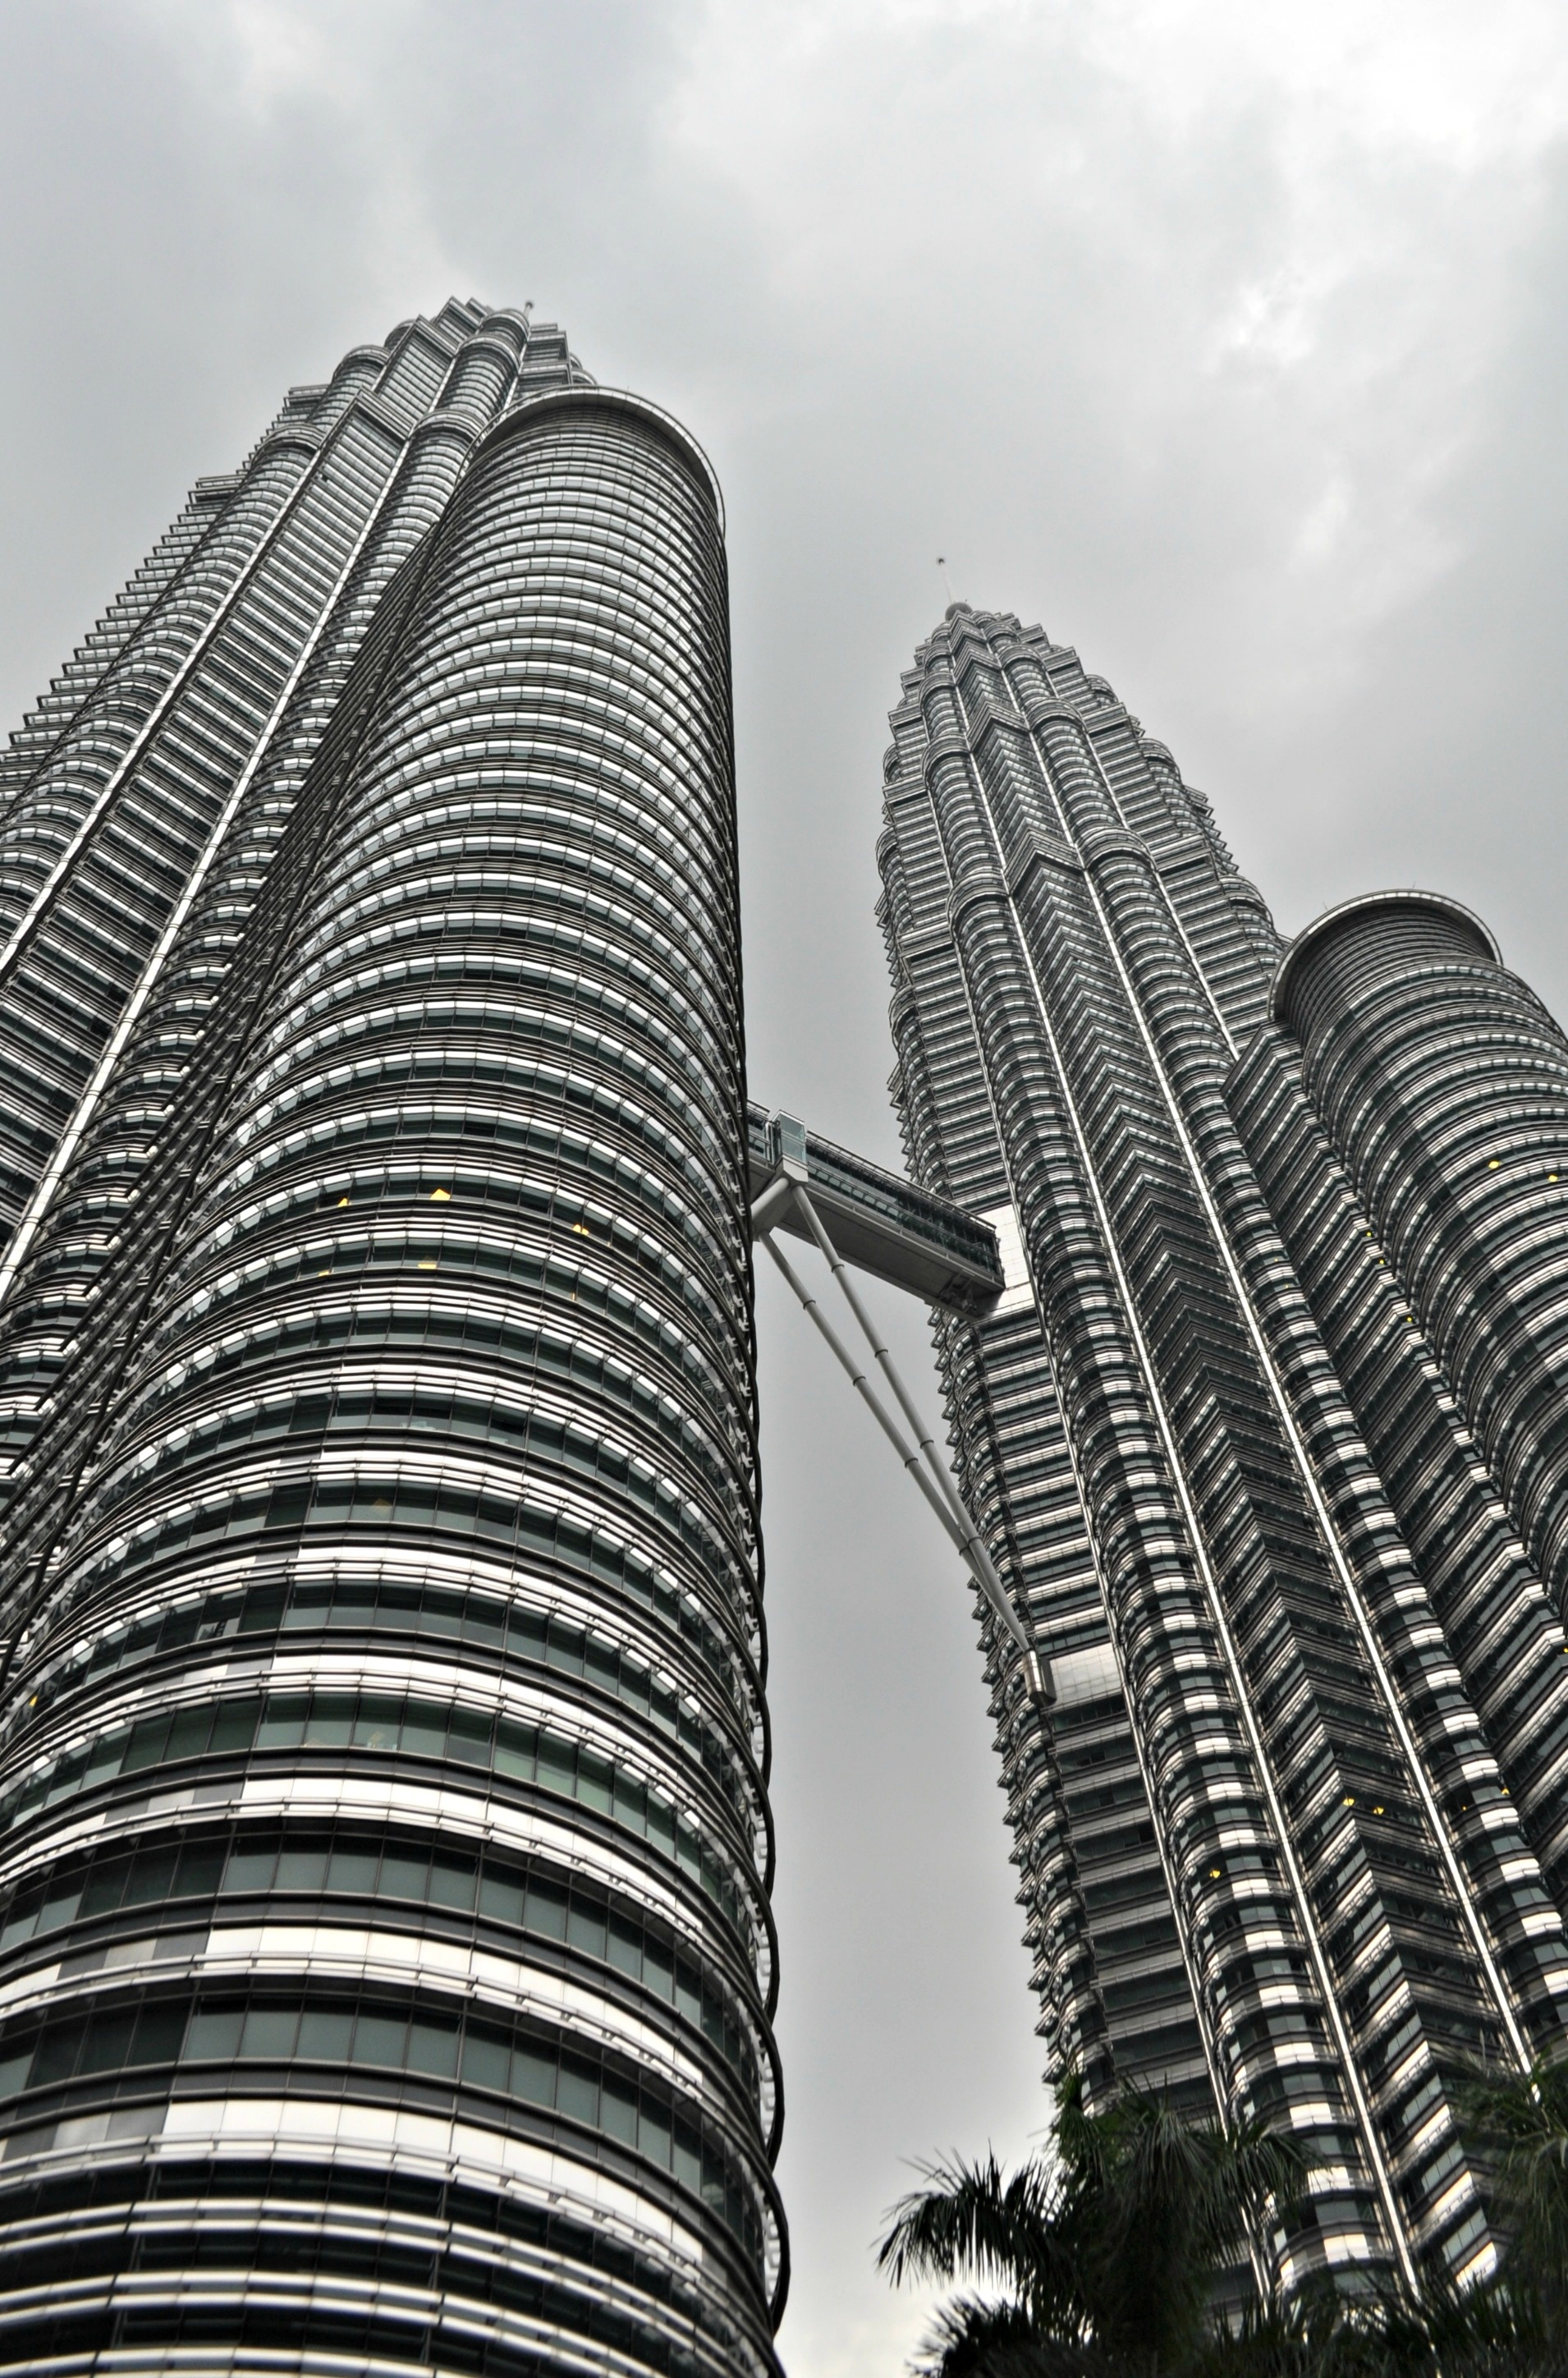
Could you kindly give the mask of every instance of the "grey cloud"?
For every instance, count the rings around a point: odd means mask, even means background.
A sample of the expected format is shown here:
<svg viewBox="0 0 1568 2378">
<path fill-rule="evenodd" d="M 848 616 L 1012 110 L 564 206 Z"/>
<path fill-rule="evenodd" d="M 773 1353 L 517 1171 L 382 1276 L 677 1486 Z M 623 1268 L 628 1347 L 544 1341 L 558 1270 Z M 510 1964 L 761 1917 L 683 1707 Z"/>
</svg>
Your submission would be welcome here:
<svg viewBox="0 0 1568 2378">
<path fill-rule="evenodd" d="M 1457 5 L 1275 15 L 1222 1 L 1047 0 L 509 0 L 13 2 L 0 13 L 5 583 L 0 671 L 14 718 L 202 472 L 237 460 L 288 385 L 456 287 L 559 317 L 592 370 L 668 404 L 713 453 L 730 514 L 753 1087 L 895 1160 L 873 848 L 886 715 L 901 668 L 945 601 L 935 554 L 973 600 L 1045 617 L 1172 746 L 1287 926 L 1357 886 L 1426 880 L 1470 897 L 1560 1012 L 1568 1008 L 1560 938 L 1565 227 L 1568 34 L 1531 0 L 1500 0 L 1482 27 Z M 919 2329 L 918 2307 L 888 2300 L 864 2249 L 910 2157 L 953 2144 L 1017 2152 L 1047 2116 L 966 1595 L 928 1523 L 770 1279 L 760 1293 L 789 2129 L 782 2175 L 796 2227 L 797 2288 L 782 2344 L 796 2378 L 894 2369 Z M 924 1365 L 920 1315 L 892 1310 L 900 1348 Z"/>
</svg>

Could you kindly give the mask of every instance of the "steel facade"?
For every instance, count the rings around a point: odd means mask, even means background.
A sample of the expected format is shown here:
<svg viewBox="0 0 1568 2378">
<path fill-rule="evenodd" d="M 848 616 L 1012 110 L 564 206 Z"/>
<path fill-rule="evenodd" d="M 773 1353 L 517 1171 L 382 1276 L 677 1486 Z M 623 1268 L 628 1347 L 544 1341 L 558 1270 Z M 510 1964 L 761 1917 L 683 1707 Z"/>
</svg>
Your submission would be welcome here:
<svg viewBox="0 0 1568 2378">
<path fill-rule="evenodd" d="M 11 804 L 1 825 L 9 1239 L 0 1365 L 11 1452 L 0 1792 L 0 2360 L 34 2368 L 262 2367 L 769 2374 L 788 2272 L 772 2165 L 779 2129 L 744 1079 L 724 540 L 712 475 L 676 424 L 587 379 L 553 327 L 454 303 L 299 392 L 235 481 L 203 489 L 14 747 Z"/>
<path fill-rule="evenodd" d="M 914 1178 L 997 1224 L 1015 1217 L 1034 1290 L 976 1322 L 944 1312 L 934 1323 L 966 1494 L 1058 1683 L 1050 1719 L 1019 1688 L 1019 1657 L 987 1618 L 982 1626 L 1044 2030 L 1056 2070 L 1080 2065 L 1096 2094 L 1122 2077 L 1291 2124 L 1318 2156 L 1308 2215 L 1278 2241 L 1281 2273 L 1436 2259 L 1461 2274 L 1490 2259 L 1482 2174 L 1468 2168 L 1451 2113 L 1454 2076 L 1477 2056 L 1519 2062 L 1562 2039 L 1568 1974 L 1562 1923 L 1568 1676 L 1557 1589 L 1553 1298 L 1565 1268 L 1546 1180 L 1568 1111 L 1563 1037 L 1492 956 L 1481 929 L 1424 922 L 1426 957 L 1450 995 L 1441 1009 L 1404 953 L 1369 991 L 1366 919 L 1301 951 L 1270 1009 L 1284 949 L 1259 894 L 1238 872 L 1203 798 L 1077 655 L 1012 618 L 954 605 L 905 676 L 885 770 L 881 917 L 893 979 L 894 1095 Z M 1435 1149 L 1472 1182 L 1462 1246 L 1431 1190 Z M 1501 1156 L 1499 1099 L 1516 1122 Z"/>
</svg>

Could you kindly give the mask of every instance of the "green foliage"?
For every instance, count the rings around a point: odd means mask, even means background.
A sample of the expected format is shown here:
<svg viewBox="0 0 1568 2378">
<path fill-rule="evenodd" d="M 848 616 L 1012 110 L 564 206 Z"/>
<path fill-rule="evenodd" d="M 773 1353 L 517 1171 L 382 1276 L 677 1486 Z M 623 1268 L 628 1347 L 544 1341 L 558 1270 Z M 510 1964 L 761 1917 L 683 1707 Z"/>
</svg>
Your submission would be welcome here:
<svg viewBox="0 0 1568 2378">
<path fill-rule="evenodd" d="M 1523 2320 L 1544 2341 L 1558 2339 L 1556 2369 L 1568 2368 L 1568 2057 L 1538 2060 L 1527 2074 L 1478 2072 L 1460 2095 L 1460 2117 L 1470 2140 L 1494 2166 L 1493 2196 L 1497 2224 L 1510 2240 L 1505 2285 Z"/>
<path fill-rule="evenodd" d="M 1260 2241 L 1271 2205 L 1295 2198 L 1304 2179 L 1305 2161 L 1296 2143 L 1256 2123 L 1185 2120 L 1162 2096 L 1130 2089 L 1104 2114 L 1085 2111 L 1081 2082 L 1073 2076 L 1060 2092 L 1055 2164 L 1037 2157 L 1005 2180 L 992 2157 L 974 2168 L 960 2162 L 929 2167 L 927 2186 L 895 2206 L 878 2259 L 895 2282 L 913 2276 L 954 2278 L 962 2270 L 1011 2288 L 1011 2307 L 984 2306 L 971 2300 L 955 2307 L 926 2354 L 930 2378 L 1045 2378 L 1045 2373 L 1153 2372 L 1187 2368 L 1208 2336 L 1212 2274 Z"/>
<path fill-rule="evenodd" d="M 1088 2114 L 1076 2075 L 1059 2090 L 1054 2156 L 1037 2156 L 1008 2178 L 994 2161 L 937 2163 L 925 2170 L 926 2186 L 894 2206 L 878 2259 L 892 2279 L 974 2277 L 1007 2290 L 999 2300 L 958 2295 L 942 2309 L 916 2365 L 917 2378 L 1568 2378 L 1568 2058 L 1539 2063 L 1528 2074 L 1476 2073 L 1456 2096 L 1463 2130 L 1492 2172 L 1493 2231 L 1509 2243 L 1500 2272 L 1461 2291 L 1444 2274 L 1347 2298 L 1325 2283 L 1286 2302 L 1255 2293 L 1238 2320 L 1226 2324 L 1213 2313 L 1215 2280 L 1223 2272 L 1268 2266 L 1267 2237 L 1301 2196 L 1309 2167 L 1299 2144 L 1258 2123 L 1186 2120 L 1155 2094 L 1128 2087 L 1104 2113 Z"/>
</svg>

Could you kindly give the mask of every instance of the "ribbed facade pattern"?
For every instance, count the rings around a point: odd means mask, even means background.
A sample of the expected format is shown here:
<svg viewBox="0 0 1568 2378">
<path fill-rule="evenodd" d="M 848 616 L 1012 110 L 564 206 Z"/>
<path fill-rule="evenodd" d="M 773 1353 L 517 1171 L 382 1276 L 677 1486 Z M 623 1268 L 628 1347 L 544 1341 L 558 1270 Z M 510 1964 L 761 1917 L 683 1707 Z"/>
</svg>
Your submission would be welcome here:
<svg viewBox="0 0 1568 2378">
<path fill-rule="evenodd" d="M 153 555 L 10 745 L 8 801 L 0 837 L 0 1451 L 13 1460 L 25 1446 L 99 1260 L 198 1035 L 303 777 L 386 585 L 442 510 L 476 434 L 502 404 L 567 378 L 574 368 L 559 333 L 538 330 L 524 350 L 524 319 L 453 303 L 434 321 L 399 325 L 384 347 L 352 350 L 326 388 L 297 388 L 238 474 L 203 483 Z M 21 1268 L 45 1226 L 50 1255 Z"/>
<path fill-rule="evenodd" d="M 1295 948 L 1275 995 L 1277 1019 L 1300 1045 L 1304 1084 L 1412 1301 L 1430 1346 L 1476 1433 L 1484 1463 L 1499 1482 L 1537 1569 L 1561 1607 L 1568 1599 L 1568 1303 L 1562 1260 L 1568 1196 L 1568 1039 L 1528 987 L 1502 967 L 1489 934 L 1455 905 L 1419 895 L 1383 895 L 1361 900 L 1322 920 Z"/>
<path fill-rule="evenodd" d="M 7 1523 L 0 1792 L 0 2361 L 31 2367 L 770 2372 L 788 2263 L 771 2167 L 780 2128 L 726 586 L 718 492 L 685 434 L 647 406 L 593 390 L 551 328 L 454 304 L 301 392 L 161 588 L 158 556 L 101 634 L 104 666 L 57 733 L 11 815 L 61 821 L 38 869 L 21 826 L 3 845 L 28 907 L 13 979 L 42 981 L 80 949 L 113 861 L 146 925 L 80 1042 L 50 1042 L 57 1100 L 18 1181 L 5 1341 L 17 1461 Z M 143 818 L 183 766 L 187 835 L 135 871 Z"/>
<path fill-rule="evenodd" d="M 976 1326 L 944 1316 L 936 1332 L 964 1481 L 1059 1687 L 1049 1722 L 1021 1694 L 1011 1648 L 983 1628 L 1043 2024 L 1056 2068 L 1079 2063 L 1096 2090 L 1119 2074 L 1291 2123 L 1319 2153 L 1309 2218 L 1278 2242 L 1282 2271 L 1434 2259 L 1461 2273 L 1490 2256 L 1482 2173 L 1468 2168 L 1450 2115 L 1454 2074 L 1478 2053 L 1517 2062 L 1562 2040 L 1568 1994 L 1560 1880 L 1568 1799 L 1559 1743 L 1567 1709 L 1562 1624 L 1457 1417 L 1456 1388 L 1418 1338 L 1362 1207 L 1356 1152 L 1337 1158 L 1269 1007 L 1282 947 L 1257 892 L 1238 874 L 1203 799 L 1074 654 L 1010 618 L 954 607 L 904 679 L 885 773 L 881 915 L 894 979 L 895 1099 L 916 1179 L 1022 1231 L 1033 1289 Z"/>
</svg>

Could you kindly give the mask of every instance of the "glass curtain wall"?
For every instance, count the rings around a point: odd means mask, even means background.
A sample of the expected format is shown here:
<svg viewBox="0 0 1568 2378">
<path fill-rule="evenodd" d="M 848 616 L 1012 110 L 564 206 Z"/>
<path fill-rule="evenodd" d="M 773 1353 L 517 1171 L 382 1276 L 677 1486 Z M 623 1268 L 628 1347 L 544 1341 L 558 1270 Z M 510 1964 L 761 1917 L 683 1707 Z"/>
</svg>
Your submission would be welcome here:
<svg viewBox="0 0 1568 2378">
<path fill-rule="evenodd" d="M 21 1448 L 6 1538 L 7 1641 L 0 1696 L 0 2360 L 135 2366 L 174 2353 L 463 2369 L 768 2373 L 788 2275 L 772 2165 L 781 2122 L 757 1475 L 726 587 L 721 505 L 700 453 L 652 407 L 592 390 L 551 333 L 480 313 L 410 397 L 419 414 L 361 521 L 398 525 L 338 559 L 338 604 L 293 692 L 313 722 L 245 783 L 155 977 L 133 982 L 125 1035 L 14 1273 L 18 1360 L 43 1340 L 53 1279 L 69 1303 Z"/>
</svg>

